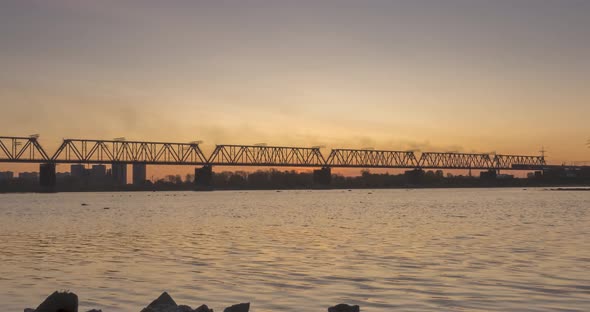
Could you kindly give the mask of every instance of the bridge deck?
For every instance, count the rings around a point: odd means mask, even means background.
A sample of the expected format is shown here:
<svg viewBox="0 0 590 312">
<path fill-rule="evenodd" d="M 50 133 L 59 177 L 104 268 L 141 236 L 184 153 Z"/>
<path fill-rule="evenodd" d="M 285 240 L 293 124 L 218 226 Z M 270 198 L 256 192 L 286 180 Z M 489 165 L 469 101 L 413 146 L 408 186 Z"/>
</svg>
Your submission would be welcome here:
<svg viewBox="0 0 590 312">
<path fill-rule="evenodd" d="M 36 137 L 0 137 L 0 162 L 21 163 L 49 163 L 74 164 L 79 163 L 94 164 L 115 163 L 163 165 L 255 166 L 280 167 L 323 167 L 346 168 L 453 169 L 498 170 L 541 170 L 548 167 L 543 156 L 458 153 L 422 152 L 418 158 L 415 152 L 359 149 L 332 149 L 328 157 L 324 158 L 319 148 L 255 145 L 217 145 L 210 156 L 206 157 L 200 148 L 198 142 L 184 143 L 155 142 L 110 140 L 65 139 L 53 155 L 49 156 L 39 143 Z"/>
</svg>

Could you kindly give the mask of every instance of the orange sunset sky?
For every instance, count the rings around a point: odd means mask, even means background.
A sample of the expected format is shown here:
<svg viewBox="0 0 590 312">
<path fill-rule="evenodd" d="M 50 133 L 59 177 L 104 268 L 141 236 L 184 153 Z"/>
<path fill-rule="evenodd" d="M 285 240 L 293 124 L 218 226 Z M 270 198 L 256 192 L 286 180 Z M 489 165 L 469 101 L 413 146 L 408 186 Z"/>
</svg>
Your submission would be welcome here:
<svg viewBox="0 0 590 312">
<path fill-rule="evenodd" d="M 544 145 L 550 163 L 590 160 L 587 142 L 590 137 L 590 1 L 497 0 L 393 1 L 306 1 L 242 1 L 10 0 L 0 2 L 0 136 L 24 136 L 38 132 L 43 145 L 51 154 L 63 138 L 126 139 L 180 142 L 203 140 L 202 148 L 208 155 L 216 144 L 255 144 L 313 146 L 337 147 L 435 151 L 492 152 L 537 155 Z M 0 170 L 37 168 L 2 164 Z"/>
</svg>

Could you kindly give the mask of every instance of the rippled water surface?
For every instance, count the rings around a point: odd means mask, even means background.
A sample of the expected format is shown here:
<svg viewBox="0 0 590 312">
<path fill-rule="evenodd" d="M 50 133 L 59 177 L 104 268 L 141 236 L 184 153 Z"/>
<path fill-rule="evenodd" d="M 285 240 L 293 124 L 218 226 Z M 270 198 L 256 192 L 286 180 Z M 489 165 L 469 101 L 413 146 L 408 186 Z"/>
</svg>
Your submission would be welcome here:
<svg viewBox="0 0 590 312">
<path fill-rule="evenodd" d="M 82 308 L 100 308 L 104 311 L 138 311 L 165 290 L 170 292 L 177 302 L 194 306 L 205 303 L 217 311 L 233 303 L 252 301 L 252 311 L 325 311 L 330 304 L 345 302 L 359 304 L 363 311 L 588 311 L 590 307 L 590 192 L 554 192 L 535 189 L 442 190 L 370 190 L 211 192 L 0 194 L 0 305 L 3 311 L 21 311 L 26 307 L 34 307 L 47 295 L 57 289 L 68 289 L 79 294 Z"/>
</svg>

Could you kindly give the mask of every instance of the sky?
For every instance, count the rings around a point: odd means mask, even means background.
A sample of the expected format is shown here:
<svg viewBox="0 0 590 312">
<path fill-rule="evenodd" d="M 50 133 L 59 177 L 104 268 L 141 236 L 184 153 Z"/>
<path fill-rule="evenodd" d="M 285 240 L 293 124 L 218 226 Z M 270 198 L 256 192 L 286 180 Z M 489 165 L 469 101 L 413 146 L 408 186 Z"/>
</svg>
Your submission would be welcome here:
<svg viewBox="0 0 590 312">
<path fill-rule="evenodd" d="M 254 144 L 315 146 L 401 150 L 489 152 L 536 155 L 544 145 L 550 163 L 590 160 L 590 151 L 586 144 L 590 136 L 590 0 L 414 0 L 410 1 L 290 0 L 133 1 L 125 0 L 1 0 L 0 9 L 0 136 L 22 136 L 38 133 L 44 147 L 52 152 L 63 138 L 111 139 L 119 136 L 132 140 L 183 142 L 202 140 L 206 155 L 217 144 Z"/>
</svg>

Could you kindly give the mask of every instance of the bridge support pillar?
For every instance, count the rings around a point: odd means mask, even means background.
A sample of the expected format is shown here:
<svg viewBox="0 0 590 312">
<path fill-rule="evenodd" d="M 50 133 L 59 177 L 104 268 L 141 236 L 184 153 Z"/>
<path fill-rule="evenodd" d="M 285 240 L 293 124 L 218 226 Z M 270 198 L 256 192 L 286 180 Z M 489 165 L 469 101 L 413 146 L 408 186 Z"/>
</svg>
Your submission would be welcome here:
<svg viewBox="0 0 590 312">
<path fill-rule="evenodd" d="M 127 184 L 127 164 L 125 163 L 112 163 L 111 172 L 114 184 L 116 185 L 123 186 Z"/>
<path fill-rule="evenodd" d="M 331 168 L 329 167 L 322 167 L 321 169 L 315 170 L 313 172 L 313 184 L 316 186 L 328 186 L 331 182 Z"/>
<path fill-rule="evenodd" d="M 43 191 L 52 192 L 55 190 L 56 182 L 56 167 L 55 163 L 44 163 L 40 165 L 40 179 L 39 181 Z"/>
<path fill-rule="evenodd" d="M 194 182 L 197 190 L 211 190 L 212 188 L 212 181 L 213 175 L 212 166 L 208 165 L 206 165 L 201 168 L 196 168 L 195 171 L 195 180 Z"/>
<path fill-rule="evenodd" d="M 146 184 L 146 176 L 147 178 L 146 169 L 146 163 L 134 163 L 132 166 L 132 177 L 133 185 L 138 186 L 142 186 Z"/>
</svg>

